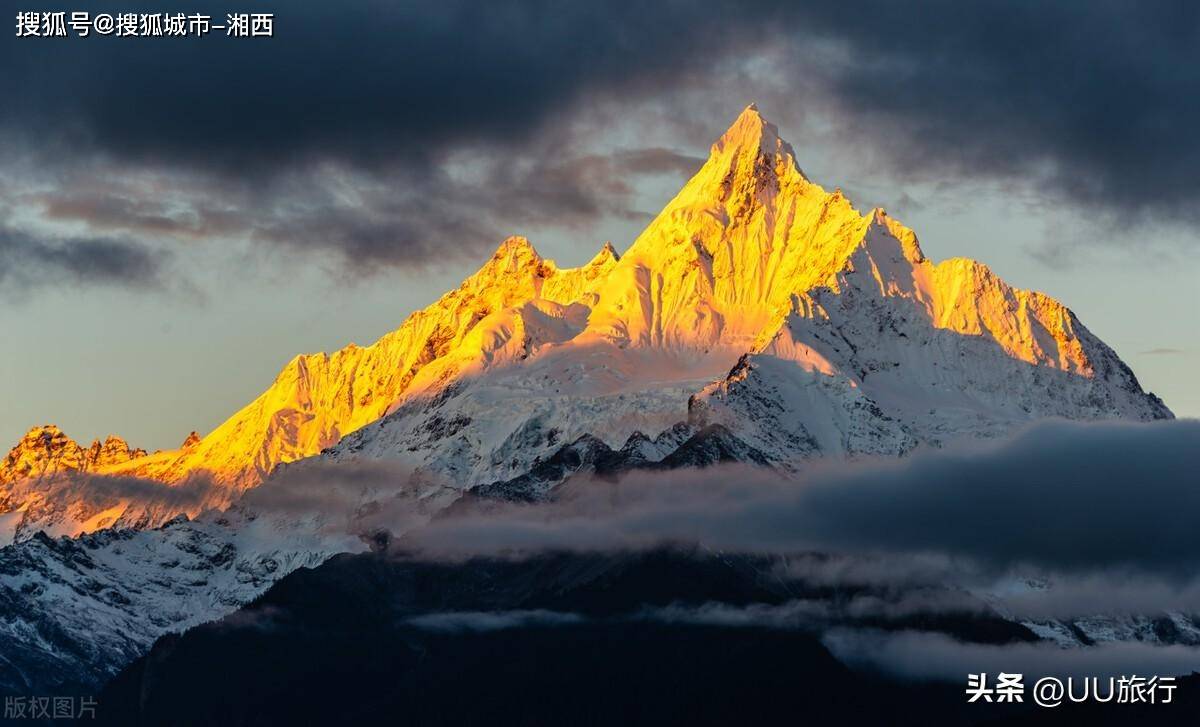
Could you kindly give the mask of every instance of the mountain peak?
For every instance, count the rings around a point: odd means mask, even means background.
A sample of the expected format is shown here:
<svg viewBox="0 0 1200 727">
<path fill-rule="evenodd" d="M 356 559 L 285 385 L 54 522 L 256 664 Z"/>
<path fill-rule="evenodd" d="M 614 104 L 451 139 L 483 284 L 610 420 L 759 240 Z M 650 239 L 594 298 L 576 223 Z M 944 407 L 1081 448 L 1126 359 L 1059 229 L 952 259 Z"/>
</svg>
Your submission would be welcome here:
<svg viewBox="0 0 1200 727">
<path fill-rule="evenodd" d="M 519 235 L 513 235 L 504 239 L 497 248 L 497 254 L 507 251 L 514 250 L 528 250 L 537 253 L 532 244 L 526 237 Z"/>
<path fill-rule="evenodd" d="M 894 218 L 888 215 L 885 209 L 877 207 L 870 212 L 871 227 L 882 230 L 885 235 L 893 239 L 899 243 L 904 257 L 912 263 L 920 263 L 926 259 L 922 251 L 918 240 L 914 232 Z"/>
<path fill-rule="evenodd" d="M 54 424 L 44 424 L 31 427 L 24 437 L 26 439 L 36 438 L 40 435 L 53 437 L 58 435 L 62 435 L 63 433 L 60 427 Z"/>
<path fill-rule="evenodd" d="M 756 104 L 752 103 L 746 107 L 723 135 L 716 141 L 711 150 L 712 155 L 727 153 L 735 154 L 744 150 L 751 150 L 756 153 L 771 154 L 785 154 L 794 156 L 791 146 L 780 138 L 777 127 L 762 117 Z"/>
<path fill-rule="evenodd" d="M 531 276 L 535 278 L 544 273 L 548 265 L 528 239 L 523 236 L 515 235 L 506 238 L 501 242 L 491 257 L 476 273 L 466 279 L 461 287 L 468 288 L 491 287 L 502 281 L 505 285 L 513 284 L 517 279 L 524 280 Z"/>
<path fill-rule="evenodd" d="M 586 264 L 589 266 L 601 265 L 610 261 L 615 262 L 620 260 L 620 256 L 610 241 L 606 241 L 599 252 Z"/>
<path fill-rule="evenodd" d="M 132 448 L 122 437 L 110 434 L 102 442 L 98 439 L 93 441 L 86 454 L 86 462 L 83 469 L 90 469 L 123 463 L 147 455 L 146 449 Z"/>
<path fill-rule="evenodd" d="M 77 443 L 63 432 L 56 424 L 46 424 L 32 427 L 13 450 L 20 448 L 56 449 L 60 449 L 65 446 L 79 447 Z"/>
<path fill-rule="evenodd" d="M 522 236 L 511 236 L 502 241 L 486 267 L 491 268 L 497 268 L 502 272 L 510 272 L 523 269 L 540 264 L 543 259 L 528 239 Z"/>
<path fill-rule="evenodd" d="M 57 425 L 47 424 L 34 427 L 14 446 L 0 463 L 0 484 L 11 483 L 27 478 L 35 478 L 64 472 L 89 471 L 106 466 L 121 464 L 146 455 L 146 450 L 130 447 L 124 439 L 115 435 L 109 435 L 102 441 L 96 438 L 87 449 L 67 435 Z"/>
</svg>

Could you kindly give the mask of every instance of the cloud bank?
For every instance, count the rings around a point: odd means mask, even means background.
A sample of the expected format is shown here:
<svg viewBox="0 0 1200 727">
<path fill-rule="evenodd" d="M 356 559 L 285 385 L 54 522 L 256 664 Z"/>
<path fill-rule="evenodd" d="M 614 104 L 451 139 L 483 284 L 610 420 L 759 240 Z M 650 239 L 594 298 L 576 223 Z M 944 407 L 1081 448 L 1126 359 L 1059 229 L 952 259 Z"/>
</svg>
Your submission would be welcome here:
<svg viewBox="0 0 1200 727">
<path fill-rule="evenodd" d="M 888 633 L 847 629 L 829 631 L 821 640 L 839 660 L 854 668 L 880 670 L 898 677 L 915 680 L 942 680 L 963 684 L 966 674 L 984 672 L 994 675 L 1003 672 L 1024 674 L 1026 689 L 1032 688 L 1034 679 L 1044 676 L 1083 678 L 1101 678 L 1134 675 L 1187 675 L 1200 668 L 1200 648 L 1176 645 L 1166 646 L 1132 642 L 1102 644 L 1085 649 L 1065 649 L 1046 642 L 998 645 L 962 642 L 940 633 L 909 631 Z M 1100 693 L 1105 695 L 1109 690 L 1107 681 L 1101 681 Z M 1083 694 L 1080 684 L 1075 693 Z"/>
<path fill-rule="evenodd" d="M 752 551 L 834 550 L 872 554 L 951 554 L 997 568 L 1027 565 L 1066 569 L 1130 567 L 1163 574 L 1188 574 L 1194 569 L 1200 534 L 1192 525 L 1200 507 L 1200 494 L 1191 482 L 1200 464 L 1200 421 L 1175 421 L 1150 424 L 1041 422 L 1002 442 L 948 451 L 925 451 L 899 461 L 862 463 L 845 467 L 817 465 L 797 481 L 742 468 L 631 474 L 613 486 L 595 482 L 579 485 L 550 507 L 511 507 L 447 520 L 419 533 L 414 543 L 433 550 L 497 550 L 532 547 L 567 548 L 622 547 L 665 541 L 699 541 L 713 548 Z"/>
</svg>

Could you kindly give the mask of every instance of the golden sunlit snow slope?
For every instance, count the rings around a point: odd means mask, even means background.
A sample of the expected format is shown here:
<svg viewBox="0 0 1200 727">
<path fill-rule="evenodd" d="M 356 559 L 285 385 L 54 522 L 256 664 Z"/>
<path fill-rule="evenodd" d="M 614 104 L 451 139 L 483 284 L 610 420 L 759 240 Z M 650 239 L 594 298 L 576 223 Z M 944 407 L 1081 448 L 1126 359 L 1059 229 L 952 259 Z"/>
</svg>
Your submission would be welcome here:
<svg viewBox="0 0 1200 727">
<path fill-rule="evenodd" d="M 330 354 L 322 353 L 298 356 L 288 363 L 265 392 L 188 450 L 131 463 L 124 472 L 175 482 L 196 471 L 209 471 L 217 480 L 241 488 L 255 485 L 278 464 L 316 454 L 348 433 L 382 416 L 409 387 L 429 385 L 428 376 L 422 377 L 424 367 L 464 347 L 473 354 L 496 347 L 496 318 L 512 307 L 536 300 L 547 306 L 565 306 L 577 300 L 588 300 L 617 260 L 611 245 L 606 245 L 586 266 L 560 270 L 553 261 L 542 259 L 525 238 L 511 237 L 505 241 L 481 269 L 429 307 L 413 314 L 397 329 L 366 348 L 352 345 Z"/>
<path fill-rule="evenodd" d="M 876 270 L 882 291 L 913 296 L 930 309 L 933 325 L 969 335 L 991 334 L 1012 357 L 1086 374 L 1091 366 L 1074 337 L 1066 308 L 1046 296 L 1010 288 L 979 263 L 954 259 L 935 266 L 925 259 L 913 232 L 878 209 L 861 215 L 839 191 L 829 193 L 807 179 L 796 164 L 792 149 L 751 105 L 713 147 L 708 161 L 642 234 L 623 257 L 604 286 L 589 329 L 595 333 L 641 345 L 753 348 L 764 333 L 772 333 L 792 307 L 791 297 L 820 286 L 838 288 L 837 274 L 850 265 L 856 252 L 883 237 L 897 245 L 901 257 L 890 270 Z"/>
</svg>

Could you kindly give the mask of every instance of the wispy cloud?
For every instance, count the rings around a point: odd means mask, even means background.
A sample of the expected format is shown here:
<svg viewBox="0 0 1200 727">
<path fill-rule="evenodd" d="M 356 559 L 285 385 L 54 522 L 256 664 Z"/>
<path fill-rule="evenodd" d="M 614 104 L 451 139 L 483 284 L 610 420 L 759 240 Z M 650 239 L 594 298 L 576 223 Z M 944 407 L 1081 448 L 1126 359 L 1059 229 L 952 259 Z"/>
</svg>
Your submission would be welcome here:
<svg viewBox="0 0 1200 727">
<path fill-rule="evenodd" d="M 69 285 L 88 284 L 118 286 L 136 289 L 159 289 L 164 287 L 166 262 L 171 258 L 168 252 L 150 247 L 138 241 L 119 237 L 78 237 L 40 238 L 19 230 L 0 226 L 0 295 L 11 298 L 21 295 L 33 288 L 49 285 Z"/>
<path fill-rule="evenodd" d="M 533 626 L 557 626 L 578 624 L 584 621 L 584 617 L 578 614 L 534 609 L 530 610 L 500 611 L 462 611 L 425 614 L 408 619 L 409 624 L 426 630 L 454 632 L 467 631 L 492 631 Z"/>
<path fill-rule="evenodd" d="M 1158 348 L 1154 348 L 1137 352 L 1141 355 L 1164 356 L 1179 355 L 1188 353 L 1186 350 L 1182 349 L 1166 347 L 1162 347 Z"/>
<path fill-rule="evenodd" d="M 968 673 L 1023 673 L 1029 678 L 1048 676 L 1083 678 L 1112 677 L 1134 674 L 1149 675 L 1170 675 L 1189 674 L 1200 668 L 1200 648 L 1187 646 L 1165 646 L 1135 642 L 1102 644 L 1086 649 L 1064 649 L 1047 642 L 998 645 L 962 642 L 944 634 L 917 631 L 891 632 L 843 629 L 829 631 L 822 641 L 838 659 L 853 667 L 880 670 L 898 677 L 917 680 L 934 679 L 962 683 Z M 1106 682 L 1101 692 L 1108 692 Z"/>
</svg>

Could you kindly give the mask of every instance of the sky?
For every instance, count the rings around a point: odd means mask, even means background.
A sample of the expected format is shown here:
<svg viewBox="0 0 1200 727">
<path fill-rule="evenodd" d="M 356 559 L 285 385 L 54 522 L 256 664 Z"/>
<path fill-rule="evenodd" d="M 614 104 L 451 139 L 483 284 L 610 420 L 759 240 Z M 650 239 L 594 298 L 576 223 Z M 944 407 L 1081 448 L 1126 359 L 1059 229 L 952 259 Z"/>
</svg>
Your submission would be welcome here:
<svg viewBox="0 0 1200 727">
<path fill-rule="evenodd" d="M 876 2 L 809 4 L 786 2 L 635 3 L 297 2 L 271 8 L 195 1 L 88 5 L 90 12 L 276 12 L 271 38 L 18 38 L 11 30 L 0 45 L 0 389 L 0 442 L 14 442 L 32 425 L 54 422 L 79 441 L 114 433 L 148 449 L 175 447 L 192 429 L 206 433 L 264 389 L 294 354 L 371 342 L 475 270 L 506 235 L 525 234 L 543 254 L 569 266 L 588 260 L 607 239 L 622 251 L 706 156 L 709 145 L 751 101 L 793 146 L 804 173 L 827 188 L 841 187 L 861 211 L 881 205 L 917 232 L 927 256 L 979 258 L 1013 285 L 1041 290 L 1067 303 L 1180 416 L 1200 416 L 1200 292 L 1200 136 L 1200 8 L 1193 4 Z M 11 21 L 18 11 L 72 9 L 0 0 Z"/>
</svg>

